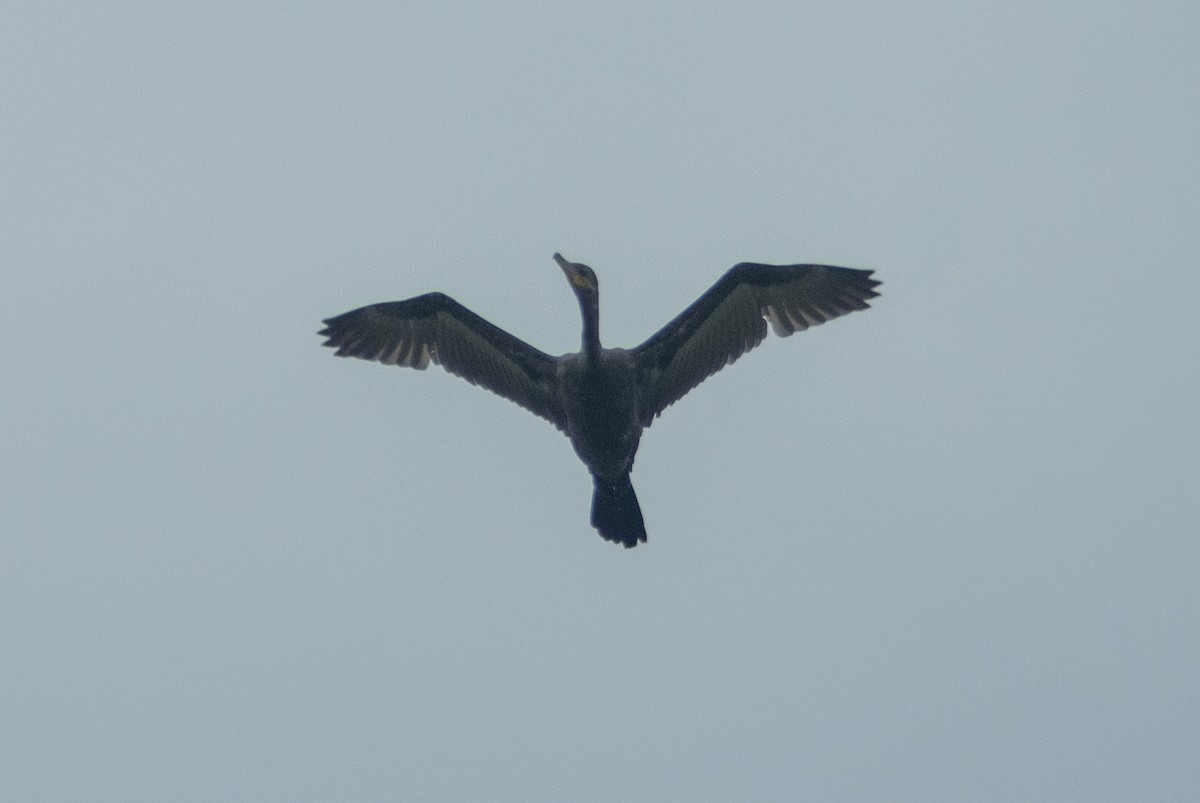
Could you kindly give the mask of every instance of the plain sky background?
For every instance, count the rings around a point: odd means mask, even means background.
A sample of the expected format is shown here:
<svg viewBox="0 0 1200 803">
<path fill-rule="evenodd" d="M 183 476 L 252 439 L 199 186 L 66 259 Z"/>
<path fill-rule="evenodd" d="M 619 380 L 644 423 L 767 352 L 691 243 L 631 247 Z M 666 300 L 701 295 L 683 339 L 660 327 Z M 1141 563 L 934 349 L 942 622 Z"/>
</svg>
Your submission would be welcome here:
<svg viewBox="0 0 1200 803">
<path fill-rule="evenodd" d="M 1192 2 L 1040 2 L 1011 3 L 5 3 L 0 11 L 0 450 L 0 796 L 14 800 L 1184 800 L 1200 795 L 1200 343 L 1200 6 Z M 557 250 L 598 270 L 606 345 L 641 343 L 737 261 L 822 262 L 875 269 L 884 286 L 873 308 L 755 351 L 690 394 L 645 433 L 635 475 L 650 542 L 629 552 L 602 541 L 588 525 L 591 482 L 565 439 L 542 420 L 434 368 L 422 374 L 333 357 L 316 335 L 321 317 L 439 289 L 551 354 L 579 348 L 579 310 L 550 254 Z"/>
</svg>

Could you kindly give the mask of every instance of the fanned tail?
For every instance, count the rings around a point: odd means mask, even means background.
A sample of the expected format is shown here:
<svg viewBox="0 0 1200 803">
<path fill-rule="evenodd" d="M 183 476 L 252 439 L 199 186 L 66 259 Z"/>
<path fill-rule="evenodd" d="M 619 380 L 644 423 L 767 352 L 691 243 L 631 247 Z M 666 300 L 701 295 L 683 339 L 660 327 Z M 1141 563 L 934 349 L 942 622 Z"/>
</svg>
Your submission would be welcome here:
<svg viewBox="0 0 1200 803">
<path fill-rule="evenodd" d="M 594 492 L 591 515 L 591 523 L 606 540 L 631 548 L 647 540 L 642 514 L 629 474 L 615 480 L 610 480 L 594 477 Z"/>
</svg>

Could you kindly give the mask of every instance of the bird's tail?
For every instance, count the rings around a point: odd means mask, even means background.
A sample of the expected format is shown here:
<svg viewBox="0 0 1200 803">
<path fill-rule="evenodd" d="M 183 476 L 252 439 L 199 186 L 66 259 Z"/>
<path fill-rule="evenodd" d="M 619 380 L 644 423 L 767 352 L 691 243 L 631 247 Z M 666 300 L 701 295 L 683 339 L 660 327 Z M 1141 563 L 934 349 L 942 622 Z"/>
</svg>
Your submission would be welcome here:
<svg viewBox="0 0 1200 803">
<path fill-rule="evenodd" d="M 627 549 L 636 546 L 638 542 L 645 542 L 647 538 L 640 507 L 629 476 L 626 474 L 619 479 L 609 480 L 594 476 L 594 492 L 591 515 L 591 523 L 605 540 L 623 544 Z"/>
</svg>

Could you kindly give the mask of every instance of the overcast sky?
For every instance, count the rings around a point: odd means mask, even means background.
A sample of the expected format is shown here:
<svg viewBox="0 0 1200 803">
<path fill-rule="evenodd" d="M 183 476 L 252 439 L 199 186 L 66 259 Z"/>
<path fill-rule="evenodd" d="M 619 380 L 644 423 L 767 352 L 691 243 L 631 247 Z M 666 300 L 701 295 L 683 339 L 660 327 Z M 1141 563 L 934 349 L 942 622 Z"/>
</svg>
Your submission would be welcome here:
<svg viewBox="0 0 1200 803">
<path fill-rule="evenodd" d="M 791 3 L 5 4 L 0 12 L 0 368 L 0 797 L 16 800 L 1183 800 L 1200 795 L 1200 347 L 1195 310 L 1200 290 L 1200 6 L 1190 3 L 1042 2 Z M 566 440 L 543 420 L 435 368 L 423 373 L 334 358 L 315 334 L 324 316 L 439 289 L 546 352 L 579 348 L 579 310 L 551 255 L 555 250 L 598 271 L 605 345 L 639 344 L 738 261 L 830 263 L 877 270 L 882 294 L 871 309 L 762 347 L 686 396 L 646 432 L 634 475 L 650 540 L 632 551 L 602 541 L 588 524 L 591 482 Z"/>
</svg>

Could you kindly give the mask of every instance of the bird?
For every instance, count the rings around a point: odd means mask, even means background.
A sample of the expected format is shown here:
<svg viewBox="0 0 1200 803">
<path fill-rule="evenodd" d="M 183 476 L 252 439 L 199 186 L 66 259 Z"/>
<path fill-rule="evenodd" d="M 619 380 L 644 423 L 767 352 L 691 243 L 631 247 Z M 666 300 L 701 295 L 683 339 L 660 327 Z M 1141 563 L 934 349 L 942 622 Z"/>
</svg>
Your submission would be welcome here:
<svg viewBox="0 0 1200 803">
<path fill-rule="evenodd" d="M 594 480 L 590 522 L 605 540 L 630 548 L 648 540 L 643 517 L 630 475 L 643 430 L 666 409 L 714 373 L 760 344 L 766 338 L 768 324 L 782 338 L 851 312 L 866 309 L 880 282 L 871 277 L 875 271 L 818 264 L 776 265 L 742 262 L 729 269 L 710 289 L 642 344 L 630 349 L 601 347 L 599 328 L 599 285 L 595 272 L 586 264 L 570 262 L 557 253 L 553 254 L 577 299 L 582 319 L 581 350 L 552 357 L 493 324 L 440 291 L 403 300 L 369 305 L 323 320 L 326 327 L 317 332 L 338 355 L 424 370 L 431 362 L 542 417 L 566 435 Z"/>
</svg>

